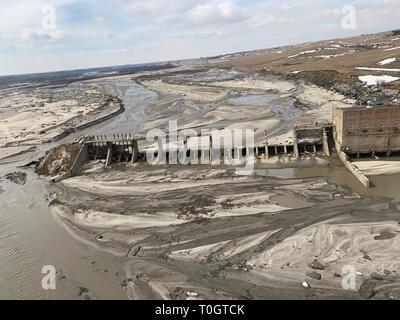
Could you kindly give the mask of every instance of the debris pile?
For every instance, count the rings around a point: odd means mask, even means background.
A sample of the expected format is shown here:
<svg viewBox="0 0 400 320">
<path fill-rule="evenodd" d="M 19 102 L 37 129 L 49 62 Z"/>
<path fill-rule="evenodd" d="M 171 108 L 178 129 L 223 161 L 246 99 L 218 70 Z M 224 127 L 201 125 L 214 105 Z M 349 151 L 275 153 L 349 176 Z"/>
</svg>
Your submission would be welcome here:
<svg viewBox="0 0 400 320">
<path fill-rule="evenodd" d="M 73 143 L 71 144 L 67 144 L 54 148 L 47 152 L 45 156 L 39 160 L 36 170 L 39 175 L 43 175 L 52 176 L 58 175 L 68 171 L 71 167 L 80 150 L 81 146 L 77 143 Z"/>
</svg>

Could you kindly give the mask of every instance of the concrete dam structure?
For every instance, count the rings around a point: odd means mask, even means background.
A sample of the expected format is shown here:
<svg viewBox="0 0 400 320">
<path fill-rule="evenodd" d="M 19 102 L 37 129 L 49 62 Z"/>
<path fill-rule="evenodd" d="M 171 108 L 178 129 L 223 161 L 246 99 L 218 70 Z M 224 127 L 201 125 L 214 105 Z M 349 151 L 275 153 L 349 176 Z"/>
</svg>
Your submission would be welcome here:
<svg viewBox="0 0 400 320">
<path fill-rule="evenodd" d="M 103 160 L 106 167 L 119 163 L 127 163 L 134 164 L 138 162 L 147 162 L 154 165 L 182 164 L 186 165 L 209 164 L 221 164 L 221 159 L 233 161 L 223 161 L 227 165 L 234 165 L 238 162 L 234 160 L 246 161 L 251 158 L 255 160 L 264 160 L 273 157 L 286 155 L 295 160 L 303 156 L 318 154 L 323 154 L 328 157 L 332 155 L 332 151 L 336 149 L 339 157 L 347 168 L 360 182 L 364 186 L 368 188 L 371 186 L 370 180 L 359 170 L 353 165 L 348 155 L 341 150 L 341 146 L 334 137 L 334 128 L 332 124 L 298 125 L 293 132 L 293 141 L 274 143 L 274 139 L 270 140 L 266 138 L 264 144 L 247 146 L 241 144 L 233 146 L 229 143 L 230 147 L 225 147 L 211 135 L 210 136 L 192 137 L 183 139 L 181 149 L 176 142 L 172 147 L 164 144 L 166 137 L 163 142 L 159 138 L 156 144 L 139 149 L 138 141 L 146 141 L 145 137 L 140 137 L 129 134 L 100 135 L 83 138 L 77 143 L 73 144 L 75 150 L 80 150 L 68 160 L 70 165 L 67 170 L 58 170 L 62 172 L 55 176 L 52 180 L 58 182 L 79 175 L 84 164 L 90 161 Z M 55 157 L 50 152 L 44 159 Z M 195 144 L 192 140 L 198 140 Z M 153 159 L 147 158 L 149 155 Z"/>
<path fill-rule="evenodd" d="M 138 160 L 139 152 L 137 140 L 134 139 L 132 135 L 126 134 L 122 135 L 105 136 L 105 135 L 87 137 L 79 141 L 80 149 L 78 154 L 75 158 L 69 170 L 53 179 L 55 183 L 79 174 L 82 167 L 86 162 L 96 160 L 105 160 L 105 165 L 109 166 L 115 163 L 119 163 L 124 162 L 129 163 L 134 163 Z"/>
<path fill-rule="evenodd" d="M 114 135 L 109 137 L 101 135 L 99 136 L 93 136 L 84 141 L 82 147 L 87 149 L 87 157 L 86 161 L 91 160 L 95 160 L 106 159 L 106 166 L 109 166 L 116 162 L 124 162 L 128 163 L 129 162 L 134 163 L 138 160 L 139 152 L 137 140 L 134 139 L 132 135 L 126 134 L 124 135 Z"/>
<path fill-rule="evenodd" d="M 183 142 L 184 152 L 183 157 L 191 159 L 183 164 L 194 164 L 205 163 L 199 159 L 208 160 L 210 164 L 221 158 L 228 159 L 245 159 L 252 157 L 255 159 L 267 159 L 270 157 L 286 155 L 294 157 L 296 159 L 303 155 L 320 153 L 324 153 L 327 157 L 330 155 L 332 148 L 331 136 L 332 126 L 328 125 L 300 126 L 295 128 L 293 132 L 293 142 L 274 144 L 269 144 L 269 140 L 266 138 L 263 144 L 255 146 L 243 146 L 225 147 L 219 142 L 213 141 L 213 136 L 187 138 Z M 52 179 L 57 182 L 79 174 L 83 165 L 89 161 L 104 160 L 106 168 L 107 167 L 117 163 L 128 163 L 133 164 L 137 162 L 143 162 L 148 161 L 147 157 L 151 148 L 143 148 L 141 151 L 137 142 L 145 140 L 145 137 L 140 137 L 129 134 L 116 134 L 112 135 L 100 135 L 83 138 L 79 141 L 79 153 L 72 159 L 70 168 L 65 172 Z M 182 157 L 176 145 L 175 148 L 167 148 L 164 152 L 164 161 L 159 161 L 158 165 L 177 163 L 172 160 Z M 153 152 L 154 157 L 159 157 L 159 150 L 163 148 L 160 144 Z M 198 139 L 203 141 L 193 146 L 190 139 Z"/>
<path fill-rule="evenodd" d="M 382 107 L 370 108 L 354 107 L 345 109 L 339 108 L 334 108 L 333 115 L 333 123 L 319 123 L 298 125 L 294 128 L 292 137 L 287 137 L 283 139 L 279 137 L 269 138 L 266 131 L 264 142 L 254 145 L 254 132 L 251 145 L 247 140 L 247 131 L 245 144 L 241 138 L 237 143 L 236 136 L 226 129 L 214 136 L 214 134 L 185 137 L 182 132 L 173 132 L 177 136 L 168 135 L 155 137 L 148 142 L 145 136 L 136 136 L 129 134 L 99 135 L 82 138 L 75 146 L 75 150 L 68 160 L 70 167 L 65 171 L 65 166 L 57 171 L 57 176 L 52 180 L 59 181 L 79 174 L 83 165 L 89 161 L 103 160 L 106 167 L 119 163 L 126 163 L 147 162 L 152 165 L 189 164 L 221 164 L 221 159 L 233 161 L 223 161 L 227 165 L 237 165 L 239 161 L 246 161 L 250 159 L 263 160 L 278 156 L 287 156 L 291 159 L 295 159 L 316 154 L 323 154 L 329 158 L 335 149 L 339 158 L 347 168 L 358 180 L 364 187 L 371 188 L 371 181 L 351 162 L 351 156 L 355 154 L 358 158 L 361 153 L 371 154 L 373 158 L 378 152 L 385 153 L 388 157 L 392 153 L 400 150 L 399 139 L 400 118 L 399 107 L 386 108 Z M 390 141 L 390 145 L 381 142 L 382 138 Z M 140 151 L 138 141 L 143 142 Z M 359 143 L 357 139 L 363 139 L 363 143 Z M 390 111 L 389 118 L 386 110 Z M 76 148 L 80 148 L 77 155 Z"/>
</svg>

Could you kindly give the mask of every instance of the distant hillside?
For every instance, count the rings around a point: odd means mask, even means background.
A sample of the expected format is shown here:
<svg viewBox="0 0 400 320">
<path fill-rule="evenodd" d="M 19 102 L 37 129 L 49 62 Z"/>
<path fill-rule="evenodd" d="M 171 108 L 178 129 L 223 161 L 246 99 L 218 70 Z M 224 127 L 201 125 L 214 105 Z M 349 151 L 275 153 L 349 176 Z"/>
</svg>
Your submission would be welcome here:
<svg viewBox="0 0 400 320">
<path fill-rule="evenodd" d="M 261 50 L 235 55 L 227 55 L 208 61 L 215 66 L 231 66 L 248 69 L 254 69 L 258 71 L 283 75 L 290 78 L 299 79 L 311 82 L 320 86 L 336 90 L 358 99 L 364 102 L 370 98 L 379 103 L 399 103 L 398 96 L 400 88 L 400 29 L 381 33 L 364 35 L 356 37 L 328 40 L 270 49 Z M 374 97 L 373 91 L 380 91 L 379 97 Z"/>
<path fill-rule="evenodd" d="M 133 74 L 139 72 L 166 69 L 175 67 L 175 65 L 170 63 L 151 63 L 147 64 L 129 65 L 86 69 L 67 71 L 54 72 L 34 74 L 19 75 L 1 76 L 0 79 L 0 88 L 16 85 L 26 84 L 38 86 L 47 85 L 62 85 L 78 81 L 87 80 L 105 77 Z"/>
</svg>

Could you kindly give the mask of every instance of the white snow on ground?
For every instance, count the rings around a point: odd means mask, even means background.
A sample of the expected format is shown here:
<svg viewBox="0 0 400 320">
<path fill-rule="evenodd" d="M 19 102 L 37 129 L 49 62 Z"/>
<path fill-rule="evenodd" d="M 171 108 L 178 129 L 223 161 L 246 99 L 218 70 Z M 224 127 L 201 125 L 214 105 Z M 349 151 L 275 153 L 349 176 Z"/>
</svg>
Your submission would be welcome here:
<svg viewBox="0 0 400 320">
<path fill-rule="evenodd" d="M 328 59 L 338 57 L 340 57 L 353 54 L 357 51 L 354 50 L 351 50 L 343 53 L 332 55 L 320 55 L 312 57 L 308 57 L 311 59 L 312 58 L 319 58 Z"/>
<path fill-rule="evenodd" d="M 400 69 L 395 69 L 381 68 L 377 68 L 361 67 L 357 67 L 354 69 L 362 70 L 377 71 L 394 72 L 400 72 Z"/>
<path fill-rule="evenodd" d="M 392 48 L 384 50 L 385 51 L 392 51 L 400 49 L 400 47 L 395 47 L 393 48 Z"/>
<path fill-rule="evenodd" d="M 302 55 L 310 53 L 314 53 L 318 51 L 316 50 L 311 50 L 307 51 L 301 52 L 295 55 L 290 56 L 287 58 L 294 58 L 299 56 Z M 322 49 L 317 50 L 319 51 Z"/>
<path fill-rule="evenodd" d="M 387 75 L 382 76 L 378 76 L 368 75 L 366 76 L 359 76 L 359 80 L 367 84 L 368 85 L 375 85 L 383 83 L 387 83 L 395 81 L 400 79 L 399 77 L 385 76 Z"/>
<path fill-rule="evenodd" d="M 314 56 L 316 57 L 315 58 L 319 58 L 328 59 L 333 57 L 337 57 L 337 55 L 320 55 L 318 56 Z M 310 57 L 310 58 L 314 58 L 314 57 Z"/>
<path fill-rule="evenodd" d="M 378 64 L 381 65 L 385 65 L 393 63 L 396 61 L 396 58 L 388 58 L 390 59 L 386 59 L 384 60 L 379 62 Z"/>
</svg>

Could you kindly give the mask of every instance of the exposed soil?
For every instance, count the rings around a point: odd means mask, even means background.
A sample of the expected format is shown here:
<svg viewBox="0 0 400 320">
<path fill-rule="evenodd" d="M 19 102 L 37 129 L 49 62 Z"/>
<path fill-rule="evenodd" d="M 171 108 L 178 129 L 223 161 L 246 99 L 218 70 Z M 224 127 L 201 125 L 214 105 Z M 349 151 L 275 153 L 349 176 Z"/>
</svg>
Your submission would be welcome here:
<svg viewBox="0 0 400 320">
<path fill-rule="evenodd" d="M 54 176 L 66 172 L 70 169 L 72 165 L 74 160 L 80 151 L 81 145 L 77 143 L 71 144 L 65 144 L 55 148 L 47 152 L 45 156 L 40 159 L 37 165 L 36 170 L 38 174 L 43 175 L 50 176 Z"/>
</svg>

